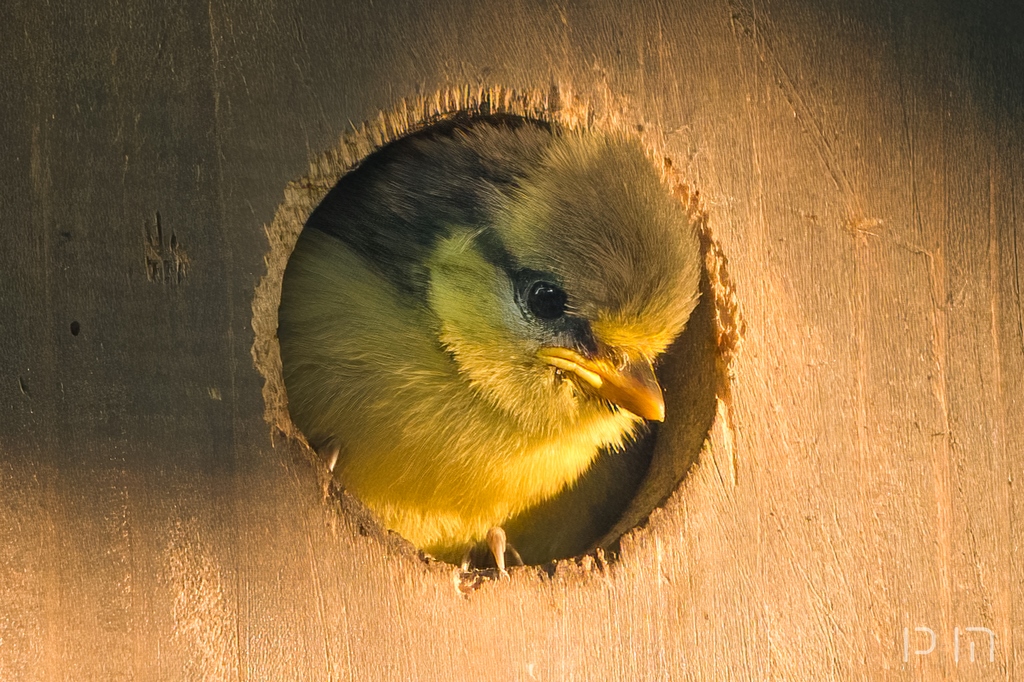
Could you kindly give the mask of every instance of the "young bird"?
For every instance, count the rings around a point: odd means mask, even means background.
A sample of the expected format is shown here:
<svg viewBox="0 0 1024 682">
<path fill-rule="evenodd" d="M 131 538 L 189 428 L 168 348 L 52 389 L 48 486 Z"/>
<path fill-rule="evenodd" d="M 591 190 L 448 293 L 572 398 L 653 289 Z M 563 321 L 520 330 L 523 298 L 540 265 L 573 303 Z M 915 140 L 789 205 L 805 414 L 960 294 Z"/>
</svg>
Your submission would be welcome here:
<svg viewBox="0 0 1024 682">
<path fill-rule="evenodd" d="M 554 496 L 578 479 L 603 451 L 623 449 L 647 420 L 662 421 L 666 410 L 653 365 L 683 329 L 698 299 L 699 251 L 694 227 L 636 141 L 620 134 L 568 131 L 553 125 L 510 115 L 447 120 L 384 146 L 343 177 L 310 216 L 284 275 L 278 330 L 291 418 L 316 449 L 336 452 L 335 475 L 392 529 L 435 557 L 453 561 L 510 518 Z"/>
</svg>

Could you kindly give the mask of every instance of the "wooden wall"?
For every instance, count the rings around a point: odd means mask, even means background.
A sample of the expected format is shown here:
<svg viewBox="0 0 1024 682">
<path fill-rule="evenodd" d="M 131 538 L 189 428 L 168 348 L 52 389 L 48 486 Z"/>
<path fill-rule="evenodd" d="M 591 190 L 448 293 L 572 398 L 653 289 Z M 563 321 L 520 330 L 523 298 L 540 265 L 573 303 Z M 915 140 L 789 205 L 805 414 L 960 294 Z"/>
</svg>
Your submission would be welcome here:
<svg viewBox="0 0 1024 682">
<path fill-rule="evenodd" d="M 526 0 L 421 2 L 31 2 L 8 0 L 0 27 L 0 321 L 0 680 L 736 679 L 1024 680 L 1024 303 L 1024 11 L 1017 2 L 747 0 L 544 3 Z M 541 89 L 555 85 L 587 97 L 615 96 L 656 136 L 707 203 L 747 324 L 729 406 L 724 406 L 699 465 L 648 528 L 624 540 L 621 560 L 609 567 L 562 565 L 553 577 L 528 569 L 462 597 L 446 567 L 425 564 L 399 543 L 362 534 L 355 515 L 324 503 L 316 472 L 298 446 L 271 435 L 252 358 L 252 299 L 269 247 L 265 232 L 285 191 L 350 126 L 405 98 L 449 87 L 492 84 Z"/>
</svg>

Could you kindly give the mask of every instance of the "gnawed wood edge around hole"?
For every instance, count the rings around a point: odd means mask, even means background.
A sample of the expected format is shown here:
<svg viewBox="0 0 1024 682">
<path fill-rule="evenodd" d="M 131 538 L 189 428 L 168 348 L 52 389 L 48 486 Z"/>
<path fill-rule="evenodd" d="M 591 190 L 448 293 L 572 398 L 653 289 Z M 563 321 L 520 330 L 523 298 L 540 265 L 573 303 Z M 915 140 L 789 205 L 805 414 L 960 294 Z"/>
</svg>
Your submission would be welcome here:
<svg viewBox="0 0 1024 682">
<path fill-rule="evenodd" d="M 325 499 L 334 499 L 337 512 L 357 526 L 361 534 L 373 536 L 397 552 L 426 558 L 410 544 L 386 529 L 358 499 L 335 484 L 326 462 L 317 456 L 289 417 L 277 331 L 283 272 L 307 218 L 339 179 L 369 154 L 392 141 L 459 114 L 480 115 L 513 115 L 553 123 L 568 130 L 620 131 L 638 138 L 698 228 L 705 265 L 702 281 L 702 300 L 694 314 L 705 313 L 713 341 L 714 382 L 709 388 L 718 408 L 691 420 L 686 440 L 696 442 L 691 456 L 679 457 L 673 448 L 656 448 L 650 469 L 624 516 L 602 539 L 595 550 L 574 560 L 561 560 L 549 566 L 520 569 L 551 577 L 608 572 L 607 551 L 617 551 L 619 538 L 630 531 L 639 532 L 654 511 L 668 500 L 697 458 L 717 413 L 726 420 L 725 427 L 731 431 L 731 389 L 733 361 L 739 349 L 744 330 L 738 302 L 726 269 L 726 259 L 712 235 L 703 201 L 680 177 L 665 154 L 659 132 L 631 122 L 638 120 L 626 103 L 606 90 L 588 99 L 576 95 L 568 84 L 558 83 L 545 90 L 485 86 L 444 89 L 432 95 L 411 98 L 344 134 L 337 145 L 311 160 L 309 174 L 285 186 L 284 197 L 270 225 L 263 226 L 270 246 L 265 258 L 266 272 L 256 287 L 252 304 L 254 341 L 251 352 L 255 367 L 263 377 L 264 418 L 269 426 L 272 446 L 280 436 L 297 443 L 316 469 Z M 456 589 L 463 594 L 481 584 L 480 576 L 456 576 Z M 447 567 L 443 562 L 427 562 Z"/>
</svg>

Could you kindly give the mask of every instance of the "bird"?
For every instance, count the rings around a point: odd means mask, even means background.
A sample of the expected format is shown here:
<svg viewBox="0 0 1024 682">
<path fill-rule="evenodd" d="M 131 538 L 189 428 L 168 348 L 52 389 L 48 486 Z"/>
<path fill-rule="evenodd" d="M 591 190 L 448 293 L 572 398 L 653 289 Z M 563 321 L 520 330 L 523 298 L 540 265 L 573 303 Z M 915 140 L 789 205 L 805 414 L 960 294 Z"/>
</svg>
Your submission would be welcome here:
<svg viewBox="0 0 1024 682">
<path fill-rule="evenodd" d="M 665 420 L 665 397 L 655 372 L 659 361 L 684 328 L 699 298 L 701 259 L 696 226 L 639 139 L 624 131 L 576 129 L 533 118 L 496 114 L 458 116 L 429 125 L 381 146 L 344 174 L 308 217 L 285 269 L 278 319 L 278 336 L 290 417 L 316 451 L 329 453 L 334 478 L 382 519 L 383 524 L 435 558 L 458 564 L 472 547 L 486 543 L 503 572 L 507 548 L 502 527 L 574 488 L 603 455 L 628 453 L 642 438 L 648 424 Z M 603 506 L 601 486 L 590 486 L 588 506 Z"/>
</svg>

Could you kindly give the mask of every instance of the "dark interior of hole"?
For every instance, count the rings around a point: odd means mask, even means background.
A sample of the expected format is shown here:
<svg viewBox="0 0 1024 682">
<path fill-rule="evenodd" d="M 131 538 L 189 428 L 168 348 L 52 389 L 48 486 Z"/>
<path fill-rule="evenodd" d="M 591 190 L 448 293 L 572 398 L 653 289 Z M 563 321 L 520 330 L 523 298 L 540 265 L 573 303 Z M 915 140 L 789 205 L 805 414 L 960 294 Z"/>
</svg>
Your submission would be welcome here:
<svg viewBox="0 0 1024 682">
<path fill-rule="evenodd" d="M 649 429 L 646 436 L 622 452 L 604 452 L 581 478 L 558 495 L 503 523 L 509 539 L 529 565 L 581 555 L 598 545 L 615 551 L 623 521 L 628 521 L 627 529 L 641 522 L 671 494 L 696 459 L 715 415 L 717 375 L 713 306 L 706 273 L 702 273 L 702 297 L 687 326 L 660 363 L 658 373 L 667 402 L 667 422 Z M 332 234 L 366 259 L 391 270 L 384 273 L 394 285 L 420 294 L 427 281 L 409 279 L 410 262 L 431 245 L 444 230 L 443 222 L 469 224 L 480 223 L 477 206 L 467 197 L 460 197 L 457 186 L 442 188 L 454 214 L 438 216 L 438 224 L 409 224 L 404 231 L 409 237 L 407 261 L 402 262 L 403 249 L 396 249 L 394 243 L 381 243 L 382 233 L 352 220 L 352 216 L 375 215 L 381 183 L 415 182 L 417 178 L 392 177 L 394 163 L 422 153 L 415 142 L 430 137 L 452 135 L 479 124 L 513 128 L 532 125 L 552 129 L 549 123 L 517 116 L 464 113 L 436 123 L 390 143 L 371 154 L 341 178 L 309 217 L 305 227 Z M 495 168 L 481 170 L 493 175 Z M 617 528 L 614 538 L 607 534 Z M 391 260 L 379 258 L 386 253 Z"/>
</svg>

